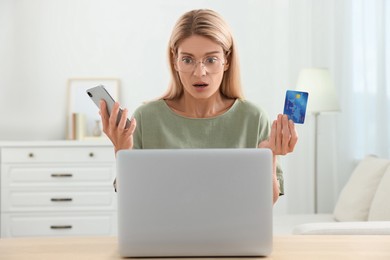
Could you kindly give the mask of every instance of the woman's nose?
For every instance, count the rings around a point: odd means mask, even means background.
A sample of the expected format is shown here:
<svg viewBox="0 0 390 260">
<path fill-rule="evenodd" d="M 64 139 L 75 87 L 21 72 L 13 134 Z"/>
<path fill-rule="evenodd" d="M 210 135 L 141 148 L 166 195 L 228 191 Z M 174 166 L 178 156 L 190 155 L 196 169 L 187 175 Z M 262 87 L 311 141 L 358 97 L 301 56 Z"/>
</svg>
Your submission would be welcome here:
<svg viewBox="0 0 390 260">
<path fill-rule="evenodd" d="M 206 74 L 206 69 L 203 63 L 204 62 L 198 61 L 195 65 L 194 71 L 194 75 L 197 76 L 205 76 Z"/>
</svg>

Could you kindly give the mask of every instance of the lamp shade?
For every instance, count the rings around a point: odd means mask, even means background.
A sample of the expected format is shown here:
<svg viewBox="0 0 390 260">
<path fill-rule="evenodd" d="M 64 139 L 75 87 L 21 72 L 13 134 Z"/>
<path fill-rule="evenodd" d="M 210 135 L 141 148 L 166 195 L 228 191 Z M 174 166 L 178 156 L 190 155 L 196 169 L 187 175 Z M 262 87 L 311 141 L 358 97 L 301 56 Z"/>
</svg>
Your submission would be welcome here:
<svg viewBox="0 0 390 260">
<path fill-rule="evenodd" d="M 308 92 L 309 94 L 308 106 L 307 110 L 312 113 L 316 113 L 336 111 L 340 110 L 339 102 L 338 101 L 333 83 L 328 69 L 322 68 L 305 68 L 300 71 L 299 75 L 296 89 L 302 91 Z"/>
</svg>

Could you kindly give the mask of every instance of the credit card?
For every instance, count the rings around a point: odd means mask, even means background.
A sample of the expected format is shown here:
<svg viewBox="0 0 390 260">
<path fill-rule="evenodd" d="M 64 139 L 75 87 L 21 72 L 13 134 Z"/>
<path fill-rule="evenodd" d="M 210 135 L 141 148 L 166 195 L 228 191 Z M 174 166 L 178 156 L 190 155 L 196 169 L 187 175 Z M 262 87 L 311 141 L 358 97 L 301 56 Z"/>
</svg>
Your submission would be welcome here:
<svg viewBox="0 0 390 260">
<path fill-rule="evenodd" d="M 308 97 L 308 93 L 306 92 L 297 91 L 291 90 L 287 90 L 286 93 L 284 108 L 284 112 L 283 113 L 287 115 L 289 119 L 290 119 L 294 122 L 299 124 L 303 124 L 305 119 L 307 105 Z"/>
</svg>

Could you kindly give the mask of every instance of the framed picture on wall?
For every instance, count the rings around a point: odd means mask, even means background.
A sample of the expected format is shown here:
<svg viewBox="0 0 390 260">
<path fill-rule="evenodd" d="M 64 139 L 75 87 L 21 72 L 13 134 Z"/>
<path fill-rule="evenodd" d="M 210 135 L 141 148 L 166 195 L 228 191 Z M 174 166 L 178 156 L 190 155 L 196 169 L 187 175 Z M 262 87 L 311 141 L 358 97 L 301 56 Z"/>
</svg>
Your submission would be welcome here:
<svg viewBox="0 0 390 260">
<path fill-rule="evenodd" d="M 120 82 L 119 79 L 111 78 L 70 78 L 68 81 L 68 98 L 67 121 L 67 139 L 72 140 L 80 140 L 85 139 L 98 138 L 102 136 L 101 128 L 102 129 L 101 121 L 99 113 L 99 109 L 90 98 L 86 92 L 87 89 L 100 85 L 104 85 L 107 90 L 115 100 L 119 100 L 119 86 Z"/>
</svg>

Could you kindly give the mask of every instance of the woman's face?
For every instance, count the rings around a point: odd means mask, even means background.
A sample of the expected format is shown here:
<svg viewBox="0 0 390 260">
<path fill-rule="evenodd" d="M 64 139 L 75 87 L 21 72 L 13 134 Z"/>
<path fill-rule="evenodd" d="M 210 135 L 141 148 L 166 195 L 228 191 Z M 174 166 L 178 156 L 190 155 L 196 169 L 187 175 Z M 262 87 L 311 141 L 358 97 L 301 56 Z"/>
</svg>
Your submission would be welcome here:
<svg viewBox="0 0 390 260">
<path fill-rule="evenodd" d="M 222 47 L 215 42 L 205 37 L 197 35 L 193 35 L 183 41 L 178 47 L 177 58 L 175 62 L 175 68 L 178 72 L 181 81 L 184 87 L 184 92 L 197 99 L 207 99 L 214 95 L 220 95 L 219 88 L 223 78 L 224 71 L 227 70 L 228 66 Z"/>
</svg>

